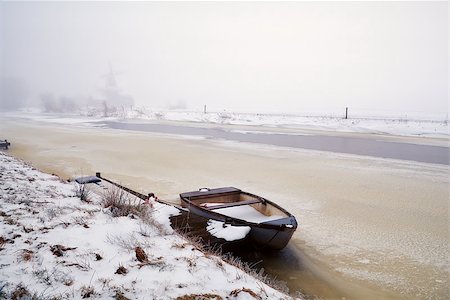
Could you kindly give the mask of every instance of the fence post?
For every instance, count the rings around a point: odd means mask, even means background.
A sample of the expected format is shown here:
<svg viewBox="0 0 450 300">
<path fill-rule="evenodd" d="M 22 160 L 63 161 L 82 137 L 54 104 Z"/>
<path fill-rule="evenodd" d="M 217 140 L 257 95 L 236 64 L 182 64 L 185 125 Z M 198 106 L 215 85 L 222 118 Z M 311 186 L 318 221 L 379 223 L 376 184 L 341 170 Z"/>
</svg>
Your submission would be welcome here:
<svg viewBox="0 0 450 300">
<path fill-rule="evenodd" d="M 206 115 L 207 109 L 207 107 L 205 103 L 204 108 L 204 112 Z"/>
<path fill-rule="evenodd" d="M 348 119 L 348 107 L 346 107 L 345 118 L 346 119 Z"/>
</svg>

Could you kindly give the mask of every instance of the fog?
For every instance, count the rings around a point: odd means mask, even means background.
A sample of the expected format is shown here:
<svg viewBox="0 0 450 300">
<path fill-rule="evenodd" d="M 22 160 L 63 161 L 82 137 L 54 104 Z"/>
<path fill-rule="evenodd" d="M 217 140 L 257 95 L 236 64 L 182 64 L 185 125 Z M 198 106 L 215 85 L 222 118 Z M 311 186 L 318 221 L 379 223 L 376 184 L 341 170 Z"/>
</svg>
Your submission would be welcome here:
<svg viewBox="0 0 450 300">
<path fill-rule="evenodd" d="M 448 112 L 448 2 L 441 2 L 147 2 L 100 2 L 42 3 L 0 2 L 0 109 L 6 110 L 34 104 L 66 111 L 67 107 L 99 103 L 184 108 L 202 110 L 205 103 L 212 110 L 267 112 L 299 112 L 307 110 L 330 110 L 345 107 L 382 111 L 417 112 Z"/>
</svg>

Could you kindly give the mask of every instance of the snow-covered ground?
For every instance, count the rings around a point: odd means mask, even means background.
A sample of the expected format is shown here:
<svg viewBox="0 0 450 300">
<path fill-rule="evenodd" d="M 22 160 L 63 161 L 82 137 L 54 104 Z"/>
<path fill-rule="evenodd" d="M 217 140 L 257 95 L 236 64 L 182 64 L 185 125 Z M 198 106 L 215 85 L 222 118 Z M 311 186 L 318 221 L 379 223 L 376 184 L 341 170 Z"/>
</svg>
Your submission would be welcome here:
<svg viewBox="0 0 450 300">
<path fill-rule="evenodd" d="M 169 225 L 168 216 L 178 211 L 172 207 L 156 203 L 150 210 L 151 223 L 133 215 L 114 217 L 110 209 L 100 205 L 102 197 L 92 191 L 88 196 L 88 203 L 76 197 L 76 185 L 62 181 L 59 177 L 43 173 L 5 154 L 0 154 L 0 298 L 27 299 L 27 295 L 42 299 L 83 298 L 148 299 L 290 299 L 286 295 L 273 289 L 264 283 L 218 257 L 201 251 L 183 237 L 173 232 Z"/>
<path fill-rule="evenodd" d="M 158 121 L 188 122 L 198 124 L 244 125 L 264 127 L 268 129 L 277 128 L 302 129 L 341 132 L 369 133 L 404 136 L 415 136 L 448 138 L 450 134 L 448 123 L 448 116 L 443 114 L 431 115 L 417 113 L 408 115 L 388 113 L 383 115 L 364 112 L 352 114 L 347 120 L 342 114 L 330 113 L 321 115 L 317 113 L 293 114 L 285 114 L 222 112 L 202 112 L 196 111 L 152 109 L 145 107 L 136 107 L 131 109 L 121 108 L 112 110 L 106 113 L 100 109 L 90 108 L 71 114 L 43 114 L 37 111 L 8 114 L 11 116 L 38 119 L 44 121 L 69 124 L 82 124 L 89 121 L 97 121 L 107 119 Z"/>
</svg>

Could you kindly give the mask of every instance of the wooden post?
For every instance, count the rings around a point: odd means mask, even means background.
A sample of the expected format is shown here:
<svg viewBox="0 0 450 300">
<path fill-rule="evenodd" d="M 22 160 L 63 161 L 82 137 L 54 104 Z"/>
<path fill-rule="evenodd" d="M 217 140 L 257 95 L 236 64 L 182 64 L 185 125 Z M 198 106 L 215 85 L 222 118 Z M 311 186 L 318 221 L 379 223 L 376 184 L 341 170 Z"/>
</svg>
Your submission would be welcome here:
<svg viewBox="0 0 450 300">
<path fill-rule="evenodd" d="M 101 173 L 100 172 L 96 172 L 96 177 L 101 178 Z"/>
<path fill-rule="evenodd" d="M 346 107 L 345 118 L 346 119 L 348 119 L 348 107 Z"/>
<path fill-rule="evenodd" d="M 206 115 L 207 109 L 207 107 L 205 103 L 204 108 L 204 112 Z"/>
</svg>

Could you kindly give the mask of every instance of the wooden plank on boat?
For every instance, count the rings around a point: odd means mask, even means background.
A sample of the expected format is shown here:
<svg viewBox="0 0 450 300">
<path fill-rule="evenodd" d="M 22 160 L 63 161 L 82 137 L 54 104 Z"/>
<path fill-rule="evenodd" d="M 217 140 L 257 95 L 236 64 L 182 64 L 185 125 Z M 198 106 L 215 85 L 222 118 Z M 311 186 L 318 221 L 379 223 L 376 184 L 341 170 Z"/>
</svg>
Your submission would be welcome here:
<svg viewBox="0 0 450 300">
<path fill-rule="evenodd" d="M 207 189 L 202 189 L 198 191 L 181 193 L 180 196 L 183 198 L 197 197 L 202 196 L 202 197 L 211 196 L 217 196 L 218 194 L 239 193 L 241 192 L 241 190 L 233 187 L 223 187 L 225 188 Z"/>
<path fill-rule="evenodd" d="M 202 207 L 208 210 L 214 210 L 219 209 L 232 207 L 239 206 L 254 204 L 260 203 L 263 202 L 259 199 L 251 199 L 249 200 L 242 201 L 236 202 L 226 203 L 218 205 Z"/>
</svg>

